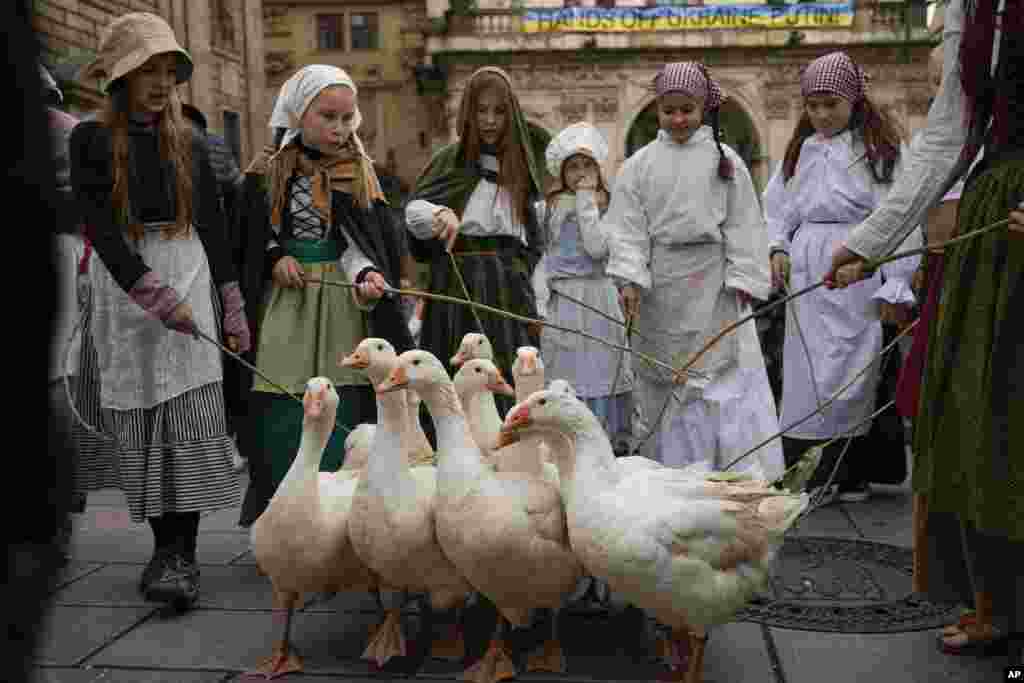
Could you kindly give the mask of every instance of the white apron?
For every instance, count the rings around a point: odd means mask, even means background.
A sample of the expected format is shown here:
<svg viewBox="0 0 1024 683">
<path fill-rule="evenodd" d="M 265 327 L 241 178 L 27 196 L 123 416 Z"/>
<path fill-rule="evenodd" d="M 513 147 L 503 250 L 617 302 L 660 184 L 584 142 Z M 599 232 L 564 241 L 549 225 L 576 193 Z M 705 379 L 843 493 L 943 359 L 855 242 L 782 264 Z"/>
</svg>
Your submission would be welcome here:
<svg viewBox="0 0 1024 683">
<path fill-rule="evenodd" d="M 871 278 L 842 289 L 820 288 L 790 302 L 787 309 L 781 423 L 784 428 L 814 412 L 818 407 L 818 401 L 825 402 L 873 359 L 881 350 L 883 334 L 878 312 L 879 302 L 871 298 L 881 287 L 881 274 L 877 272 Z M 801 225 L 792 238 L 790 287 L 793 292 L 820 281 L 828 271 L 833 251 L 844 242 L 857 224 L 808 222 Z M 880 368 L 877 363 L 824 411 L 796 427 L 786 436 L 807 439 L 830 438 L 844 433 L 873 412 Z M 855 435 L 867 434 L 871 426 L 869 421 L 857 429 Z M 807 345 L 806 352 L 800 337 L 801 330 Z"/>
<path fill-rule="evenodd" d="M 737 319 L 738 303 L 736 296 L 724 290 L 725 276 L 724 244 L 718 243 L 684 244 L 674 245 L 653 244 L 650 268 L 653 287 L 642 295 L 637 323 L 645 338 L 634 337 L 633 345 L 637 350 L 677 367 L 688 361 L 698 349 L 725 326 Z M 710 349 L 692 369 L 711 375 L 722 372 L 737 361 L 738 344 L 734 335 L 727 335 Z M 635 360 L 637 371 L 651 380 L 670 382 L 672 377 L 668 371 L 652 367 L 640 359 Z"/>
<path fill-rule="evenodd" d="M 672 385 L 668 371 L 653 368 L 636 358 L 639 401 L 645 428 L 655 430 L 641 453 L 673 468 L 702 463 L 719 470 L 736 457 L 778 431 L 778 418 L 753 320 L 721 338 L 692 368 L 706 374 L 703 378 L 690 378 L 685 385 Z M 722 243 L 654 246 L 651 259 L 652 288 L 641 300 L 638 327 L 650 341 L 634 337 L 634 348 L 679 367 L 720 331 L 741 316 L 737 293 L 725 290 L 725 261 Z M 772 478 L 781 475 L 783 461 L 780 442 L 775 440 L 733 468 L 737 471 L 748 471 L 754 476 Z M 681 400 L 667 398 L 673 390 Z M 664 415 L 657 421 L 664 406 Z"/>
<path fill-rule="evenodd" d="M 91 331 L 95 338 L 101 384 L 101 407 L 124 411 L 150 408 L 193 389 L 222 380 L 221 350 L 208 342 L 167 328 L 143 309 L 116 283 L 103 263 L 95 258 L 90 268 L 93 296 Z M 188 237 L 166 240 L 162 233 L 163 223 L 145 225 L 145 233 L 141 241 L 127 240 L 129 245 L 165 284 L 173 286 L 181 298 L 192 307 L 192 317 L 198 329 L 211 336 L 219 336 L 212 298 L 212 281 L 206 254 L 195 228 L 191 227 Z"/>
<path fill-rule="evenodd" d="M 65 375 L 76 376 L 78 372 L 81 334 L 73 334 L 80 312 L 80 295 L 78 289 L 78 273 L 79 263 L 84 253 L 84 239 L 78 234 L 60 234 L 55 237 L 53 244 L 54 249 L 58 291 L 55 321 L 55 336 L 51 345 L 51 357 L 49 377 L 50 382 L 63 378 Z"/>
</svg>

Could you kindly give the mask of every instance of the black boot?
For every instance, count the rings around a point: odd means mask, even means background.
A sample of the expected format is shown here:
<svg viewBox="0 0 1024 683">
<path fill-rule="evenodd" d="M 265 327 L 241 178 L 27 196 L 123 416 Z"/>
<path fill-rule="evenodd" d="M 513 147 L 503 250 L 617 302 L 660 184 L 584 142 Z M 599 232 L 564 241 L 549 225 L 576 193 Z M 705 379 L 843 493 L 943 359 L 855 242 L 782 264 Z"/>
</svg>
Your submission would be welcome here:
<svg viewBox="0 0 1024 683">
<path fill-rule="evenodd" d="M 184 554 L 175 548 L 163 548 L 157 550 L 142 574 L 140 581 L 140 591 L 146 600 L 168 604 L 182 612 L 195 604 L 199 596 L 199 571 L 196 564 L 185 559 Z"/>
</svg>

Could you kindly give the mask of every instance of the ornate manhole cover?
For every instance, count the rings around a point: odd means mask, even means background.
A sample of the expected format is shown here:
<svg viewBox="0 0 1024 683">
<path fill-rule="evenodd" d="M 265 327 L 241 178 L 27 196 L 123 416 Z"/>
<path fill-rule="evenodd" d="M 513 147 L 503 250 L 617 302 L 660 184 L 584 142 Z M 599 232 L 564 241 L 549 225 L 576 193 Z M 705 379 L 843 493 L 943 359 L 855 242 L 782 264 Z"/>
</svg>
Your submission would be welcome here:
<svg viewBox="0 0 1024 683">
<path fill-rule="evenodd" d="M 778 556 L 770 594 L 752 601 L 736 617 L 736 621 L 746 621 L 790 629 L 828 632 L 869 633 L 903 632 L 938 628 L 957 619 L 958 606 L 930 603 L 911 593 L 912 553 L 910 549 L 881 543 L 854 539 L 791 536 L 786 539 Z"/>
</svg>

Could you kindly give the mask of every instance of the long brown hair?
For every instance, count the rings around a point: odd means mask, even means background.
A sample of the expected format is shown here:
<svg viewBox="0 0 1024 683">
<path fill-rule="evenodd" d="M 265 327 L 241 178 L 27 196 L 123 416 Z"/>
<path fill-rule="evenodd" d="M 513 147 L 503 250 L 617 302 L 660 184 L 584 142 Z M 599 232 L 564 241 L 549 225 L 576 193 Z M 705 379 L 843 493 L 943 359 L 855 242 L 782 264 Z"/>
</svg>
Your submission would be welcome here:
<svg viewBox="0 0 1024 683">
<path fill-rule="evenodd" d="M 498 73 L 485 71 L 472 78 L 463 97 L 462 109 L 465 114 L 460 134 L 466 161 L 473 162 L 479 159 L 482 144 L 478 128 L 477 111 L 481 95 L 487 91 L 495 91 L 501 96 L 506 108 L 506 127 L 498 146 L 499 167 L 498 185 L 508 191 L 512 202 L 513 216 L 521 225 L 527 225 L 530 212 L 532 183 L 524 145 L 529 144 L 529 140 L 521 140 L 519 128 L 516 124 L 515 115 L 518 104 L 508 82 Z"/>
<path fill-rule="evenodd" d="M 165 238 L 187 235 L 193 216 L 193 171 L 192 128 L 182 115 L 181 103 L 176 90 L 172 88 L 168 104 L 157 123 L 160 156 L 162 161 L 170 165 L 173 172 L 175 203 L 175 225 L 164 229 Z M 140 239 L 144 229 L 132 212 L 129 190 L 131 172 L 128 129 L 130 118 L 129 93 L 125 79 L 119 79 L 110 86 L 110 95 L 99 119 L 111 130 L 111 166 L 113 181 L 111 201 L 117 219 L 125 224 L 130 237 Z"/>
<path fill-rule="evenodd" d="M 899 158 L 903 134 L 900 126 L 890 114 L 877 106 L 868 97 L 864 97 L 853 106 L 850 121 L 848 126 L 854 137 L 862 140 L 865 146 L 868 166 L 876 182 L 887 184 L 892 183 L 894 168 Z M 805 109 L 796 126 L 792 137 L 787 147 L 783 162 L 783 178 L 787 181 L 794 176 L 803 142 L 814 134 L 815 130 Z"/>
</svg>

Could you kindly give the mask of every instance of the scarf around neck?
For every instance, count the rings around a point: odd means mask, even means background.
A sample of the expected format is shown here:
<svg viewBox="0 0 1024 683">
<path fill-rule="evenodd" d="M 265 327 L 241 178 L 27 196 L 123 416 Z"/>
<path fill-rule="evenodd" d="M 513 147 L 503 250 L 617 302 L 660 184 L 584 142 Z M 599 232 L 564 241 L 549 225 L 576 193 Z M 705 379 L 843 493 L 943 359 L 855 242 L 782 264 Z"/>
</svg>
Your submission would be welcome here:
<svg viewBox="0 0 1024 683">
<path fill-rule="evenodd" d="M 375 201 L 386 201 L 378 179 L 368 159 L 357 148 L 351 136 L 341 155 L 327 156 L 302 144 L 301 138 L 294 140 L 277 153 L 269 166 L 271 195 L 271 222 L 275 225 L 281 225 L 283 211 L 287 201 L 287 182 L 296 174 L 309 177 L 311 181 L 312 204 L 328 226 L 333 225 L 331 190 L 352 195 L 357 206 L 366 210 Z"/>
</svg>

